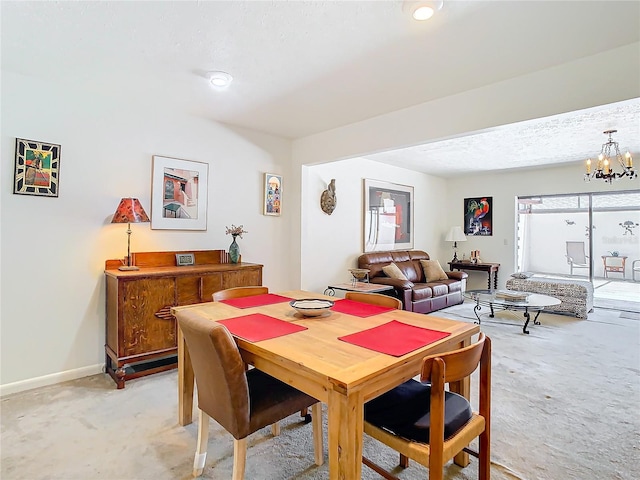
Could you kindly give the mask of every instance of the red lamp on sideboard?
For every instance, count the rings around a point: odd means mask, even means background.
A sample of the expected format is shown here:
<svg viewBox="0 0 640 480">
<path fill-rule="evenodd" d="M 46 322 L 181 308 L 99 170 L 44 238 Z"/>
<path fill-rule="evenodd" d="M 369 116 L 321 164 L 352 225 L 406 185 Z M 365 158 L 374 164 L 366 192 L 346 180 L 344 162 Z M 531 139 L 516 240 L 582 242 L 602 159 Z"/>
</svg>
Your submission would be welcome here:
<svg viewBox="0 0 640 480">
<path fill-rule="evenodd" d="M 128 225 L 127 232 L 127 265 L 119 267 L 119 270 L 127 271 L 128 270 L 138 270 L 140 268 L 131 264 L 130 239 L 132 232 L 130 226 L 131 223 L 143 223 L 151 221 L 137 198 L 122 198 L 113 216 L 112 223 L 127 223 Z"/>
</svg>

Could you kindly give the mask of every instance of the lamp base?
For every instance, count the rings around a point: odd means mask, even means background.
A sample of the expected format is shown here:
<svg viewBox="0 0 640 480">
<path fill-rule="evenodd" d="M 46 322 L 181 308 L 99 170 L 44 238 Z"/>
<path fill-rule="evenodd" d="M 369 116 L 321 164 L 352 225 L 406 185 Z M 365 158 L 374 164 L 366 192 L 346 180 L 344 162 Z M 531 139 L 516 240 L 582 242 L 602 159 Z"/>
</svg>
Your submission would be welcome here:
<svg viewBox="0 0 640 480">
<path fill-rule="evenodd" d="M 118 270 L 123 271 L 135 271 L 139 270 L 139 267 L 137 266 L 120 266 L 118 269 Z"/>
<path fill-rule="evenodd" d="M 454 256 L 452 260 L 452 263 L 458 262 L 457 253 L 458 252 L 454 252 Z"/>
</svg>

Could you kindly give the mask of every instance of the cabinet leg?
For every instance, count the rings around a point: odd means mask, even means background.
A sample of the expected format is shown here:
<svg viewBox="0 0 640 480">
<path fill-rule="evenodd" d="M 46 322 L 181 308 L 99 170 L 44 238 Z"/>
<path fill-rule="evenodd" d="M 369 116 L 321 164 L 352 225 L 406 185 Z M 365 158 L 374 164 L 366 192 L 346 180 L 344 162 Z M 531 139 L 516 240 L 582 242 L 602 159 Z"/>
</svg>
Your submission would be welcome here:
<svg viewBox="0 0 640 480">
<path fill-rule="evenodd" d="M 124 368 L 123 367 L 119 367 L 119 368 L 115 370 L 115 380 L 117 384 L 117 389 L 124 389 L 125 387 L 125 377 L 126 373 Z"/>
</svg>

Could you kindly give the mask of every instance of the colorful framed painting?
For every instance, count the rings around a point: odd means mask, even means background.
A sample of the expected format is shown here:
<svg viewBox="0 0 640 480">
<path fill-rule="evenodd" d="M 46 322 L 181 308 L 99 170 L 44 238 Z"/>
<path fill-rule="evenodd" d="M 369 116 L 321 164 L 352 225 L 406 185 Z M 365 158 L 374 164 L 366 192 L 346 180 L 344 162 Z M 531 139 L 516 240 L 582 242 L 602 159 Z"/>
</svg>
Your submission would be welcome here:
<svg viewBox="0 0 640 480">
<path fill-rule="evenodd" d="M 14 181 L 14 194 L 19 194 L 52 197 L 58 197 L 59 189 L 59 178 L 61 145 L 16 138 Z"/>
<path fill-rule="evenodd" d="M 364 179 L 364 213 L 363 217 L 364 239 L 364 252 L 368 252 L 392 250 L 408 250 L 413 248 L 413 201 L 414 187 L 374 180 Z"/>
<path fill-rule="evenodd" d="M 466 235 L 479 236 L 491 236 L 493 232 L 492 229 L 492 216 L 493 202 L 492 197 L 480 197 L 476 198 L 464 198 L 464 232 Z"/>
<path fill-rule="evenodd" d="M 282 209 L 282 176 L 277 174 L 265 173 L 264 176 L 264 206 L 263 211 L 264 215 L 273 216 L 280 216 Z"/>
<path fill-rule="evenodd" d="M 208 164 L 205 163 L 154 155 L 152 165 L 151 229 L 196 230 L 207 230 L 207 224 Z"/>
</svg>

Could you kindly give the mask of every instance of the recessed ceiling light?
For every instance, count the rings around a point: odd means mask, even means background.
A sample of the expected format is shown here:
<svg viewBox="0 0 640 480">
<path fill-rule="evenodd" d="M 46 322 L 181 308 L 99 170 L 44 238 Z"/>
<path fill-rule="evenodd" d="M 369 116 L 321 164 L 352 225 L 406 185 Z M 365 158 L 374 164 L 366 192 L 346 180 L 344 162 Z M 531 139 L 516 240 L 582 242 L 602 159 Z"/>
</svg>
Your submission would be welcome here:
<svg viewBox="0 0 640 480">
<path fill-rule="evenodd" d="M 213 86 L 218 88 L 222 88 L 226 87 L 232 82 L 233 78 L 230 74 L 222 71 L 214 71 L 209 73 L 209 81 Z"/>
<path fill-rule="evenodd" d="M 426 20 L 432 17 L 436 11 L 441 9 L 443 5 L 443 0 L 426 0 L 422 1 L 408 0 L 403 1 L 403 9 L 408 10 L 414 19 L 420 21 Z"/>
</svg>

